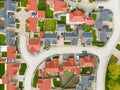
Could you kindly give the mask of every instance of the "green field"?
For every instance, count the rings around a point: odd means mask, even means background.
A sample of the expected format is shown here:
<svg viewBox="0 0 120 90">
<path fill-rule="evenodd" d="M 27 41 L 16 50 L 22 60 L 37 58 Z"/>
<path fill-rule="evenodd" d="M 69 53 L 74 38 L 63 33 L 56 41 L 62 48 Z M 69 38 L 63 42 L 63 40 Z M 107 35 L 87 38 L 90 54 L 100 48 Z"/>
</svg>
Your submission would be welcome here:
<svg viewBox="0 0 120 90">
<path fill-rule="evenodd" d="M 4 84 L 0 84 L 0 90 L 6 90 L 4 88 Z"/>
<path fill-rule="evenodd" d="M 0 63 L 0 77 L 1 79 L 4 74 L 5 72 L 5 64 L 4 63 Z M 0 90 L 1 90 L 1 89 L 0 88 Z"/>
<path fill-rule="evenodd" d="M 7 52 L 2 52 L 2 57 L 7 57 Z"/>
<path fill-rule="evenodd" d="M 53 79 L 53 83 L 55 87 L 60 87 L 61 85 L 61 81 L 56 79 Z"/>
<path fill-rule="evenodd" d="M 56 20 L 46 20 L 45 23 L 45 31 L 50 31 L 55 32 L 56 28 Z"/>
<path fill-rule="evenodd" d="M 22 62 L 21 67 L 19 71 L 19 75 L 24 75 L 26 70 L 27 66 L 24 62 L 23 64 Z"/>
<path fill-rule="evenodd" d="M 45 10 L 45 0 L 38 0 L 38 10 Z"/>
<path fill-rule="evenodd" d="M 23 82 L 19 82 L 19 86 L 20 90 L 23 90 L 24 86 L 23 88 Z"/>
<path fill-rule="evenodd" d="M 40 27 L 40 30 L 44 30 L 44 21 L 38 21 L 38 27 Z"/>
<path fill-rule="evenodd" d="M 4 8 L 4 1 L 0 1 L 0 9 Z"/>
<path fill-rule="evenodd" d="M 17 1 L 21 2 L 21 6 L 24 7 L 26 7 L 26 5 L 28 1 L 29 0 L 19 0 Z"/>
<path fill-rule="evenodd" d="M 116 47 L 116 49 L 120 51 L 120 45 L 119 43 Z"/>
<path fill-rule="evenodd" d="M 58 20 L 57 23 L 60 24 L 66 24 L 66 16 L 61 16 L 61 20 Z"/>
</svg>

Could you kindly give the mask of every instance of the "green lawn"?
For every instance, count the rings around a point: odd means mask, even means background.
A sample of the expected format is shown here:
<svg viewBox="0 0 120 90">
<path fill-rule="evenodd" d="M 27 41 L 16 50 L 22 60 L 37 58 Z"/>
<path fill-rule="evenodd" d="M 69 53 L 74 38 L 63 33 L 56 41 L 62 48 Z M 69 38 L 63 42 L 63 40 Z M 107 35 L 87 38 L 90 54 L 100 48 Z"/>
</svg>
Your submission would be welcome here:
<svg viewBox="0 0 120 90">
<path fill-rule="evenodd" d="M 90 4 L 91 3 L 95 2 L 95 0 L 89 0 Z"/>
<path fill-rule="evenodd" d="M 56 79 L 53 79 L 53 83 L 55 87 L 60 87 L 61 85 L 61 81 Z"/>
<path fill-rule="evenodd" d="M 45 0 L 38 0 L 38 10 L 45 10 Z"/>
<path fill-rule="evenodd" d="M 19 19 L 15 19 L 16 23 L 20 23 L 20 20 Z"/>
<path fill-rule="evenodd" d="M 19 86 L 20 90 L 23 90 L 24 86 L 23 88 L 23 82 L 19 82 Z"/>
<path fill-rule="evenodd" d="M 70 42 L 64 42 L 64 45 L 70 45 L 72 43 Z"/>
<path fill-rule="evenodd" d="M 120 45 L 119 43 L 116 47 L 116 49 L 120 51 Z"/>
<path fill-rule="evenodd" d="M 4 88 L 4 84 L 0 84 L 0 90 L 6 90 Z"/>
<path fill-rule="evenodd" d="M 38 21 L 38 25 L 40 28 L 40 30 L 44 30 L 44 21 Z"/>
<path fill-rule="evenodd" d="M 45 11 L 46 13 L 46 18 L 53 18 L 53 11 L 51 10 L 50 9 L 49 5 L 46 5 Z"/>
<path fill-rule="evenodd" d="M 4 63 L 0 63 L 0 77 L 1 79 L 4 74 L 5 72 L 5 64 Z M 0 90 L 1 90 L 1 89 L 0 88 Z"/>
<path fill-rule="evenodd" d="M 20 12 L 21 10 L 21 8 L 17 8 L 16 11 L 16 12 Z"/>
<path fill-rule="evenodd" d="M 20 24 L 16 24 L 16 28 L 19 29 L 20 28 Z"/>
<path fill-rule="evenodd" d="M 38 69 L 35 73 L 33 80 L 33 81 L 32 85 L 35 89 L 37 86 L 38 74 Z"/>
<path fill-rule="evenodd" d="M 23 64 L 22 62 L 21 67 L 19 71 L 19 75 L 24 75 L 26 70 L 27 66 L 24 62 Z"/>
<path fill-rule="evenodd" d="M 0 9 L 4 8 L 4 1 L 0 1 Z"/>
<path fill-rule="evenodd" d="M 7 57 L 7 52 L 2 52 L 2 57 Z"/>
<path fill-rule="evenodd" d="M 89 32 L 93 29 L 92 28 L 91 26 L 83 25 L 83 31 L 88 32 Z"/>
<path fill-rule="evenodd" d="M 4 34 L 0 34 L 0 45 L 5 45 L 5 42 L 6 38 Z"/>
<path fill-rule="evenodd" d="M 96 30 L 92 30 L 93 42 L 96 42 L 97 41 Z"/>
<path fill-rule="evenodd" d="M 26 7 L 26 5 L 28 1 L 29 0 L 18 0 L 21 2 L 21 6 L 24 7 Z"/>
<path fill-rule="evenodd" d="M 18 54 L 17 57 L 17 59 L 21 59 L 21 55 Z"/>
<path fill-rule="evenodd" d="M 57 23 L 60 24 L 66 24 L 66 16 L 61 16 L 61 20 L 58 20 Z"/>
<path fill-rule="evenodd" d="M 71 25 L 66 25 L 66 30 L 69 31 L 73 31 L 73 29 L 69 26 Z"/>
<path fill-rule="evenodd" d="M 92 15 L 95 21 L 97 18 L 97 14 L 94 14 Z"/>
<path fill-rule="evenodd" d="M 53 59 L 59 59 L 59 55 L 55 55 L 57 56 L 53 56 Z"/>
<path fill-rule="evenodd" d="M 38 34 L 34 34 L 34 37 L 37 38 L 39 37 Z"/>
<path fill-rule="evenodd" d="M 56 20 L 46 20 L 45 23 L 45 31 L 50 31 L 55 32 L 56 28 Z"/>
<path fill-rule="evenodd" d="M 90 69 L 91 71 L 90 67 L 83 67 L 81 73 L 81 74 L 85 74 L 90 73 Z"/>
</svg>

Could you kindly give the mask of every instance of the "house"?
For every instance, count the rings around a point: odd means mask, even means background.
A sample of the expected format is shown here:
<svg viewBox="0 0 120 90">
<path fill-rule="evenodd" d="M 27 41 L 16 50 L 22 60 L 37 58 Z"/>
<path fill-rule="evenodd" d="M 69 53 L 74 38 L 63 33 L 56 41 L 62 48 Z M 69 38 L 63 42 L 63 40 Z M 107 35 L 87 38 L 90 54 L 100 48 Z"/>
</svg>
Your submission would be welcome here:
<svg viewBox="0 0 120 90">
<path fill-rule="evenodd" d="M 8 84 L 10 80 L 11 79 L 7 76 L 2 76 L 2 83 L 4 84 Z"/>
<path fill-rule="evenodd" d="M 17 84 L 15 83 L 10 83 L 6 85 L 6 90 L 17 90 Z"/>
<path fill-rule="evenodd" d="M 29 12 L 30 11 L 37 11 L 37 0 L 28 0 L 27 4 L 26 5 L 26 6 Z"/>
<path fill-rule="evenodd" d="M 55 0 L 46 0 L 46 3 L 49 4 L 53 4 Z"/>
<path fill-rule="evenodd" d="M 73 45 L 77 45 L 79 37 L 78 36 L 78 32 L 76 30 L 72 32 L 66 32 L 65 35 L 65 39 L 66 41 L 70 41 Z"/>
<path fill-rule="evenodd" d="M 46 70 L 44 71 L 49 72 L 59 72 L 59 60 L 58 59 L 54 59 L 51 61 L 47 61 L 46 64 Z"/>
<path fill-rule="evenodd" d="M 17 50 L 16 52 L 16 47 L 12 46 L 8 46 L 7 49 L 7 60 L 13 61 L 11 60 L 16 60 Z"/>
<path fill-rule="evenodd" d="M 58 0 L 54 2 L 54 13 L 63 13 L 67 12 L 67 4 L 63 1 Z"/>
<path fill-rule="evenodd" d="M 16 39 L 15 32 L 13 31 L 6 31 L 6 45 L 14 46 L 15 44 Z"/>
<path fill-rule="evenodd" d="M 75 11 L 71 13 L 70 14 L 70 21 L 73 22 L 84 22 L 86 18 L 86 17 L 85 13 L 82 12 L 77 10 L 78 11 Z"/>
<path fill-rule="evenodd" d="M 92 76 L 81 76 L 81 85 L 83 89 L 82 90 L 88 89 L 88 88 L 92 87 L 92 84 L 94 79 L 91 79 Z"/>
<path fill-rule="evenodd" d="M 5 63 L 6 59 L 0 59 L 0 63 Z"/>
<path fill-rule="evenodd" d="M 90 45 L 91 43 L 92 45 L 93 36 L 92 38 L 92 33 L 90 32 L 83 32 L 82 35 L 82 43 Z"/>
<path fill-rule="evenodd" d="M 44 41 L 45 46 L 50 46 L 52 44 L 56 44 L 57 40 L 57 34 L 55 33 L 45 33 L 44 40 Z"/>
<path fill-rule="evenodd" d="M 15 28 L 15 24 L 14 13 L 16 10 L 18 3 L 17 5 L 17 1 L 11 1 L 13 0 L 9 1 L 11 0 L 5 0 L 4 3 L 4 9 L 2 13 L 3 13 L 4 23 L 4 28 L 10 27 L 11 29 L 11 27 L 14 28 Z"/>
<path fill-rule="evenodd" d="M 29 31 L 36 32 L 37 30 L 37 19 L 35 18 L 28 18 L 27 23 L 27 27 Z"/>
<path fill-rule="evenodd" d="M 86 25 L 94 25 L 94 18 L 92 17 L 87 17 L 86 20 Z"/>
<path fill-rule="evenodd" d="M 40 31 L 39 35 L 40 33 L 40 39 L 44 39 L 44 32 L 42 31 Z"/>
<path fill-rule="evenodd" d="M 110 30 L 108 25 L 104 25 L 101 29 L 98 30 L 98 38 L 99 36 L 98 41 L 101 42 L 106 42 L 107 41 L 107 37 L 113 36 L 112 35 L 112 30 L 111 28 Z"/>
<path fill-rule="evenodd" d="M 64 32 L 66 31 L 66 27 L 65 24 L 57 24 L 57 31 Z"/>
<path fill-rule="evenodd" d="M 38 88 L 40 88 L 40 90 L 51 90 L 51 79 L 38 79 Z"/>
<path fill-rule="evenodd" d="M 110 21 L 110 19 L 111 19 L 113 15 L 112 11 L 111 11 L 107 9 L 103 9 L 105 10 L 101 10 L 100 13 L 100 19 L 102 22 L 105 21 Z"/>
<path fill-rule="evenodd" d="M 38 39 L 30 39 L 29 42 L 29 50 L 32 54 L 33 53 L 40 51 L 40 40 Z"/>
<path fill-rule="evenodd" d="M 80 59 L 80 66 L 83 67 L 94 67 L 95 63 L 95 61 L 94 57 L 90 56 L 86 56 L 81 58 Z"/>
<path fill-rule="evenodd" d="M 37 15 L 38 19 L 45 19 L 45 11 L 38 11 L 37 13 L 38 17 Z"/>
<path fill-rule="evenodd" d="M 102 21 L 98 20 L 96 20 L 95 23 L 95 28 L 99 29 L 102 28 Z"/>
</svg>

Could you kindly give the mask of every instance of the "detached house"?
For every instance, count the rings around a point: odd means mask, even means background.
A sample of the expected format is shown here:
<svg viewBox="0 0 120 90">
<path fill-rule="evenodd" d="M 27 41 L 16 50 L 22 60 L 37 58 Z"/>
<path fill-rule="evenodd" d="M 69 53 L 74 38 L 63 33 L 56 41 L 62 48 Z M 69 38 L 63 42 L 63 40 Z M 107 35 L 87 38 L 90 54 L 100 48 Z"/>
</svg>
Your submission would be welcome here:
<svg viewBox="0 0 120 90">
<path fill-rule="evenodd" d="M 37 11 L 37 0 L 28 0 L 28 2 L 26 6 L 29 12 L 30 11 Z"/>
<path fill-rule="evenodd" d="M 38 11 L 37 13 L 38 17 L 37 15 L 38 19 L 45 19 L 45 11 Z"/>
<path fill-rule="evenodd" d="M 67 11 L 67 6 L 66 2 L 57 0 L 57 1 L 54 2 L 54 13 L 66 13 Z"/>
</svg>

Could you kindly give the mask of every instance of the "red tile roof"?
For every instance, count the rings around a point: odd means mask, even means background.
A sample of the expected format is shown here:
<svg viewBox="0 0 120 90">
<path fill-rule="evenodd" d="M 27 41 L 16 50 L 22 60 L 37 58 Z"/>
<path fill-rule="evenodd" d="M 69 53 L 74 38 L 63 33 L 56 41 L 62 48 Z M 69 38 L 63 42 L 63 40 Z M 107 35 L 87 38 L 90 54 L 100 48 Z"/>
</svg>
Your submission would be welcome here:
<svg viewBox="0 0 120 90">
<path fill-rule="evenodd" d="M 36 32 L 37 30 L 37 19 L 35 18 L 28 18 L 27 23 L 27 27 L 29 31 L 31 31 Z"/>
<path fill-rule="evenodd" d="M 86 14 L 80 11 L 75 11 L 72 13 L 70 13 L 70 21 L 73 22 L 80 22 L 85 21 L 85 17 L 87 17 L 84 15 Z"/>
<path fill-rule="evenodd" d="M 81 58 L 80 61 L 80 66 L 85 67 L 93 67 L 95 65 L 95 61 L 94 57 L 88 56 Z"/>
<path fill-rule="evenodd" d="M 59 72 L 59 60 L 57 59 L 55 59 L 51 61 L 47 61 L 46 64 L 46 72 Z"/>
<path fill-rule="evenodd" d="M 28 3 L 26 4 L 28 11 L 37 11 L 37 0 L 28 0 Z"/>
<path fill-rule="evenodd" d="M 32 53 L 36 52 L 40 50 L 40 40 L 38 39 L 30 39 L 29 42 L 29 49 L 31 53 Z"/>
<path fill-rule="evenodd" d="M 59 0 L 55 2 L 54 5 L 54 12 L 60 12 L 58 11 L 67 12 L 67 4 L 63 1 L 59 1 Z"/>
<path fill-rule="evenodd" d="M 9 82 L 9 77 L 7 76 L 3 76 L 2 79 L 2 83 L 4 84 L 8 84 Z"/>
<path fill-rule="evenodd" d="M 45 17 L 45 11 L 38 11 L 38 18 L 40 19 L 44 19 Z"/>
<path fill-rule="evenodd" d="M 38 79 L 38 86 L 40 89 L 41 90 L 51 90 L 51 79 Z"/>
<path fill-rule="evenodd" d="M 94 18 L 92 17 L 87 17 L 86 20 L 86 25 L 93 25 L 94 23 Z"/>
<path fill-rule="evenodd" d="M 6 59 L 0 59 L 0 63 L 5 63 Z"/>
<path fill-rule="evenodd" d="M 79 75 L 80 75 L 80 67 L 76 67 L 76 74 Z"/>
<path fill-rule="evenodd" d="M 7 72 L 6 76 L 11 77 L 17 76 L 16 75 L 19 69 L 20 65 L 21 64 L 15 63 L 17 64 L 12 63 L 8 63 L 10 64 L 7 64 Z"/>
<path fill-rule="evenodd" d="M 44 32 L 42 31 L 40 31 L 40 38 L 43 39 L 44 37 Z"/>
<path fill-rule="evenodd" d="M 46 76 L 46 71 L 42 71 L 41 74 L 41 78 L 45 78 Z"/>
<path fill-rule="evenodd" d="M 16 58 L 16 47 L 12 46 L 8 46 L 7 49 L 7 60 L 15 60 Z"/>
<path fill-rule="evenodd" d="M 7 85 L 7 90 L 17 90 L 16 83 L 10 83 L 8 84 Z"/>
<path fill-rule="evenodd" d="M 46 0 L 46 3 L 54 3 L 54 0 Z"/>
</svg>

